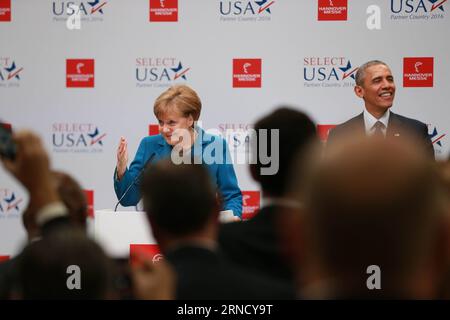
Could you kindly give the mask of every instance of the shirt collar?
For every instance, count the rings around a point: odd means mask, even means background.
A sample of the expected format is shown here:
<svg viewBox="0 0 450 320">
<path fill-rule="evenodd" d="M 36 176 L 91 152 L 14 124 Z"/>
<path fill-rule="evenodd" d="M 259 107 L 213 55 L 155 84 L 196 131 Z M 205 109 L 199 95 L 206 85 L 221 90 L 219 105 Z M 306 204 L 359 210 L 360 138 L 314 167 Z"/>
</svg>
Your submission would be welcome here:
<svg viewBox="0 0 450 320">
<path fill-rule="evenodd" d="M 382 122 L 383 123 L 385 127 L 384 132 L 388 126 L 389 119 L 390 115 L 390 110 L 388 109 L 383 115 L 382 117 L 378 119 L 376 118 L 366 110 L 364 110 L 363 114 L 366 134 L 368 134 L 372 133 L 374 124 L 378 121 Z"/>
</svg>

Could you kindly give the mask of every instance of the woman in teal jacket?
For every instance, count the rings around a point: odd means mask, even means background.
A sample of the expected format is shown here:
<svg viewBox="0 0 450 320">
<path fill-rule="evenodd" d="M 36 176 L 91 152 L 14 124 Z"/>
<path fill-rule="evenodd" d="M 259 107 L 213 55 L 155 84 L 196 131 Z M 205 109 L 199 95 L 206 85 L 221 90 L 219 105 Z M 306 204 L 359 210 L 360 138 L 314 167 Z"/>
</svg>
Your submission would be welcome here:
<svg viewBox="0 0 450 320">
<path fill-rule="evenodd" d="M 208 134 L 194 124 L 199 118 L 201 110 L 201 102 L 196 92 L 187 86 L 182 85 L 171 87 L 159 96 L 155 102 L 154 109 L 155 116 L 158 120 L 160 134 L 143 138 L 136 153 L 136 155 L 129 168 L 127 166 L 128 159 L 127 142 L 122 136 L 117 152 L 117 164 L 114 175 L 114 187 L 117 197 L 123 206 L 136 206 L 141 197 L 139 190 L 139 176 L 147 164 L 155 162 L 171 156 L 173 161 L 190 161 L 195 164 L 200 162 L 206 166 L 210 173 L 212 181 L 217 187 L 218 192 L 223 201 L 223 210 L 232 210 L 235 216 L 242 217 L 242 197 L 226 142 L 220 137 Z"/>
</svg>

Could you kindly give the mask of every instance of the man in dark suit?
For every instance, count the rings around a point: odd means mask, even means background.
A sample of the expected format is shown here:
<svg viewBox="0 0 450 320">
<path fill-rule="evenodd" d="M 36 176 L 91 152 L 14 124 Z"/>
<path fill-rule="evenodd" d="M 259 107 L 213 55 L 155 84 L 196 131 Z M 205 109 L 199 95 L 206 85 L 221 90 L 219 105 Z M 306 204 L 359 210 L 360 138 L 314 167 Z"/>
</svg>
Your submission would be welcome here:
<svg viewBox="0 0 450 320">
<path fill-rule="evenodd" d="M 151 165 L 145 173 L 141 186 L 145 209 L 155 238 L 163 254 L 175 271 L 176 282 L 175 299 L 288 299 L 294 297 L 294 292 L 283 284 L 264 277 L 255 275 L 226 261 L 221 254 L 217 244 L 217 238 L 219 205 L 216 199 L 216 189 L 212 184 L 209 174 L 204 166 L 193 164 L 184 164 L 176 165 L 168 159 Z M 136 284 L 138 288 L 143 284 Z"/>
<path fill-rule="evenodd" d="M 372 60 L 361 65 L 356 73 L 355 80 L 356 84 L 354 88 L 355 93 L 358 97 L 363 99 L 365 104 L 365 110 L 359 115 L 336 127 L 330 132 L 329 143 L 332 143 L 335 139 L 344 135 L 353 134 L 365 134 L 368 136 L 377 136 L 389 138 L 396 137 L 405 134 L 410 135 L 416 139 L 417 143 L 429 156 L 434 158 L 434 149 L 428 135 L 428 130 L 427 125 L 417 120 L 411 119 L 394 113 L 390 111 L 394 101 L 396 88 L 393 75 L 390 69 L 384 62 L 376 60 Z"/>
<path fill-rule="evenodd" d="M 251 176 L 262 186 L 262 207 L 255 217 L 247 221 L 224 224 L 220 228 L 219 243 L 226 256 L 238 264 L 251 270 L 293 284 L 293 274 L 287 256 L 285 247 L 281 245 L 281 238 L 286 231 L 285 227 L 279 219 L 279 211 L 287 207 L 299 205 L 284 198 L 290 176 L 291 167 L 297 156 L 301 157 L 309 143 L 316 141 L 316 129 L 314 124 L 307 115 L 295 109 L 283 107 L 260 119 L 254 126 L 255 131 L 279 129 L 279 141 L 268 141 L 269 148 L 274 142 L 278 147 L 279 171 L 272 175 L 264 175 L 261 169 L 266 166 L 259 161 L 250 165 Z M 275 150 L 269 150 L 272 157 Z"/>
</svg>

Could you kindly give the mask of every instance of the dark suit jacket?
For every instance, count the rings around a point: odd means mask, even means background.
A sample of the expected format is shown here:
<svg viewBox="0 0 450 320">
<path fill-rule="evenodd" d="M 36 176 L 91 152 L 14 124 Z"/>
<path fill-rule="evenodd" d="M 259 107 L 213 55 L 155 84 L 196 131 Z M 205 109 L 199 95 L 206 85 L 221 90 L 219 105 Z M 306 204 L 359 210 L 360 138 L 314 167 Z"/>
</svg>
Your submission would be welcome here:
<svg viewBox="0 0 450 320">
<path fill-rule="evenodd" d="M 391 112 L 390 113 L 386 136 L 388 138 L 395 137 L 396 134 L 407 133 L 411 134 L 416 139 L 418 144 L 423 148 L 427 155 L 434 159 L 434 149 L 428 134 L 428 130 L 427 125 L 417 120 L 408 118 Z M 331 130 L 328 139 L 328 143 L 332 143 L 339 137 L 345 134 L 352 133 L 365 134 L 365 127 L 363 113 L 337 126 Z"/>
<path fill-rule="evenodd" d="M 292 288 L 273 280 L 253 274 L 230 263 L 224 259 L 220 252 L 213 251 L 203 247 L 191 246 L 184 246 L 168 252 L 165 255 L 167 260 L 174 268 L 177 276 L 176 299 L 180 300 L 189 299 L 202 299 L 211 300 L 234 299 L 293 299 L 295 295 Z"/>
<path fill-rule="evenodd" d="M 277 206 L 269 206 L 261 209 L 257 215 L 252 219 L 247 221 L 231 223 L 221 225 L 219 236 L 219 244 L 225 256 L 237 264 L 259 273 L 278 279 L 287 283 L 293 283 L 294 277 L 286 258 L 282 252 L 282 246 L 279 239 L 276 220 L 277 210 Z"/>
<path fill-rule="evenodd" d="M 11 258 L 11 259 L 0 264 L 0 300 L 9 299 L 19 281 L 17 271 L 17 267 L 20 262 L 21 252 L 15 257 Z M 43 238 L 48 236 L 54 232 L 60 230 L 64 228 L 72 228 L 73 226 L 67 216 L 63 216 L 54 218 L 46 222 L 41 228 L 41 237 Z"/>
</svg>

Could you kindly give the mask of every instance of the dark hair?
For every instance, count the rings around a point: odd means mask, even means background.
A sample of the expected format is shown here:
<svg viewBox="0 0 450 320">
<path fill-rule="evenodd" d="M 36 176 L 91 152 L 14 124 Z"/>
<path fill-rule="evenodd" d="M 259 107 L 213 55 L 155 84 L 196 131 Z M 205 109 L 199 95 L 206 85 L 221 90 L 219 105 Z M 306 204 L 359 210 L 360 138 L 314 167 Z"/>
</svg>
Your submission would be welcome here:
<svg viewBox="0 0 450 320">
<path fill-rule="evenodd" d="M 259 137 L 259 130 L 264 129 L 270 130 L 275 129 L 279 129 L 279 165 L 278 172 L 273 175 L 265 175 L 261 174 L 261 168 L 265 167 L 255 153 L 259 150 L 252 149 L 254 159 L 257 159 L 256 164 L 252 164 L 254 173 L 261 186 L 263 191 L 272 195 L 277 196 L 283 195 L 287 188 L 291 168 L 294 161 L 304 150 L 309 144 L 317 138 L 315 125 L 311 119 L 304 113 L 289 107 L 284 106 L 278 108 L 273 112 L 257 121 L 254 128 Z M 268 151 L 266 154 L 273 157 L 271 147 L 271 136 L 269 132 L 267 133 L 268 141 L 267 145 Z"/>
<path fill-rule="evenodd" d="M 105 299 L 110 288 L 111 264 L 102 249 L 92 240 L 87 237 L 79 228 L 67 227 L 58 230 L 39 240 L 28 245 L 18 258 L 18 270 L 19 292 L 23 299 Z M 81 290 L 69 290 L 67 283 L 71 275 L 67 268 L 72 265 L 79 266 Z"/>
<path fill-rule="evenodd" d="M 361 86 L 363 86 L 367 68 L 377 65 L 383 65 L 389 68 L 389 67 L 385 62 L 378 60 L 371 60 L 361 65 L 358 69 L 355 75 L 355 81 L 356 85 Z"/>
<path fill-rule="evenodd" d="M 216 191 L 212 184 L 211 178 L 206 168 L 198 164 L 182 164 L 176 165 L 167 159 L 150 166 L 144 174 L 143 180 L 141 184 L 141 192 L 143 197 L 145 210 L 150 220 L 163 230 L 173 235 L 183 235 L 200 230 L 205 226 L 208 220 L 217 208 L 216 199 Z"/>
</svg>

